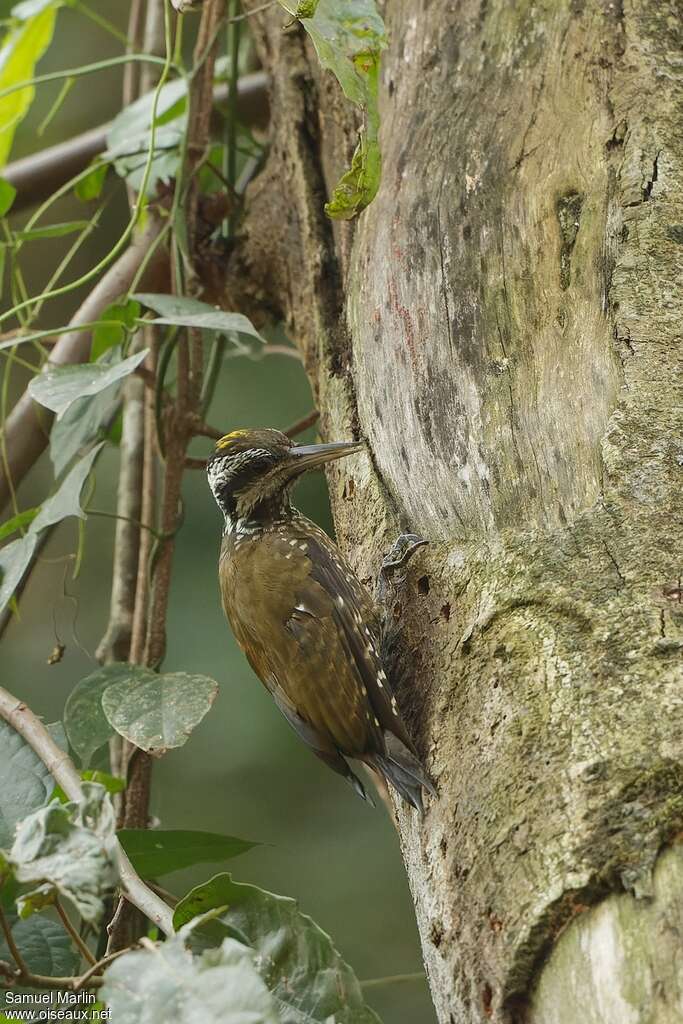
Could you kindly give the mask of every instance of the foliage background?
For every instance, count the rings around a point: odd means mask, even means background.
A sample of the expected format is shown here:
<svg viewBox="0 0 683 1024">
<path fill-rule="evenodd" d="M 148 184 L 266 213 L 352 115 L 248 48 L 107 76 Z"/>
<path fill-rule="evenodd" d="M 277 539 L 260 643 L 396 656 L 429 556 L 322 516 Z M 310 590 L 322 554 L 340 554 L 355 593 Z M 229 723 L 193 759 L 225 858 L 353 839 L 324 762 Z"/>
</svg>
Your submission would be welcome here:
<svg viewBox="0 0 683 1024">
<path fill-rule="evenodd" d="M 395 832 L 382 807 L 373 811 L 312 757 L 290 730 L 236 648 L 221 611 L 216 575 L 221 522 L 202 473 L 185 475 L 185 521 L 178 538 L 171 595 L 166 670 L 205 673 L 221 683 L 219 700 L 183 750 L 170 752 L 155 767 L 152 812 L 166 828 L 194 828 L 227 833 L 268 843 L 227 866 L 237 878 L 292 897 L 325 929 L 361 979 L 413 972 L 422 966 L 414 915 Z M 71 582 L 72 561 L 63 559 L 77 549 L 76 520 L 66 521 L 51 537 L 21 599 L 21 619 L 11 624 L 2 641 L 2 683 L 26 700 L 47 722 L 61 717 L 64 702 L 73 685 L 96 667 L 92 655 L 107 624 L 114 520 L 91 516 L 87 523 L 85 556 L 79 580 Z M 226 362 L 208 421 L 228 430 L 241 425 L 285 426 L 311 409 L 311 394 L 299 362 L 276 356 L 257 364 L 239 360 Z M 33 109 L 18 130 L 12 156 L 16 158 L 74 135 L 112 117 L 120 108 L 121 68 L 77 80 L 61 111 L 39 140 L 35 133 L 57 94 L 52 86 L 39 87 Z M 119 52 L 116 41 L 74 10 L 59 11 L 55 38 L 38 71 L 70 67 Z M 366 997 L 387 1024 L 417 1024 L 434 1020 L 426 983 L 414 982 L 369 989 Z M 109 247 L 127 216 L 123 186 L 111 176 L 108 189 L 115 190 L 100 224 L 72 264 L 69 279 L 91 266 Z M 26 263 L 29 293 L 40 291 L 69 239 L 33 243 L 35 256 Z M 96 492 L 88 504 L 114 511 L 118 454 L 110 448 L 98 462 Z M 305 481 L 298 490 L 298 505 L 330 532 L 332 527 L 322 476 Z M 52 482 L 48 453 L 19 492 L 21 508 L 42 501 Z M 164 884 L 179 895 L 212 873 L 206 866 L 165 877 Z M 124 30 L 128 5 L 102 0 L 89 4 Z M 79 300 L 73 296 L 47 306 L 50 326 L 65 322 Z M 54 208 L 50 220 L 64 221 L 85 216 L 82 204 L 70 197 Z M 48 667 L 46 660 L 58 639 L 67 646 L 62 663 Z M 21 370 L 14 369 L 11 392 L 16 398 L 25 383 Z M 0 3 L 1 16 L 13 5 Z"/>
</svg>

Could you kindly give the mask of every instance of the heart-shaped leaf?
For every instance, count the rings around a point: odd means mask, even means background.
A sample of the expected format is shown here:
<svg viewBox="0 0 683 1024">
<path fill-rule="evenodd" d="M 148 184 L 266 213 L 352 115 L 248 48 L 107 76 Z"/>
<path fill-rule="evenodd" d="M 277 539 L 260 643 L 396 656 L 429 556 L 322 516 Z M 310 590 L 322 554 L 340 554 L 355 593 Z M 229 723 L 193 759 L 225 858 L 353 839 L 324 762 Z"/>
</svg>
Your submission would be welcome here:
<svg viewBox="0 0 683 1024">
<path fill-rule="evenodd" d="M 218 692 L 218 683 L 204 676 L 181 673 L 157 674 L 134 666 L 128 677 L 106 688 L 102 695 L 102 708 L 108 720 L 117 732 L 145 751 L 158 755 L 168 749 L 182 746 L 210 708 Z"/>
<path fill-rule="evenodd" d="M 205 927 L 208 933 L 212 924 L 221 925 L 241 941 L 256 951 L 258 969 L 275 1000 L 282 1024 L 325 1024 L 332 1019 L 337 1024 L 379 1024 L 379 1018 L 364 1002 L 360 985 L 354 973 L 335 948 L 330 937 L 308 916 L 300 912 L 294 900 L 273 894 L 255 886 L 234 882 L 230 874 L 224 873 L 193 889 L 177 906 L 174 915 L 174 926 L 178 929 L 197 916 L 216 908 L 227 907 L 216 920 Z M 222 937 L 219 927 L 210 932 Z"/>
<path fill-rule="evenodd" d="M 116 733 L 102 709 L 102 695 L 109 686 L 118 682 L 130 680 L 132 667 L 124 663 L 113 663 L 97 670 L 77 683 L 67 699 L 64 710 L 64 724 L 69 741 L 72 747 L 80 757 L 83 765 L 87 767 L 94 753 L 107 742 Z"/>
</svg>

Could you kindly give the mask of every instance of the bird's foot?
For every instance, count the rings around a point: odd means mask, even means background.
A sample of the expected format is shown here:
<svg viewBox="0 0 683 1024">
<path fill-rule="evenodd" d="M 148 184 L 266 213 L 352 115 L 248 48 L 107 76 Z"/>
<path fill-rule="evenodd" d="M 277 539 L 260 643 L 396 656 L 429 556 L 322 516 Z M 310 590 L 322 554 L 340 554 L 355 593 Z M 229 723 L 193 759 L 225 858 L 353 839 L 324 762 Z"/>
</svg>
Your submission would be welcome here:
<svg viewBox="0 0 683 1024">
<path fill-rule="evenodd" d="M 380 603 L 384 602 L 390 584 L 395 588 L 404 581 L 404 571 L 415 552 L 430 542 L 413 533 L 406 533 L 399 536 L 388 553 L 383 560 L 379 575 L 378 586 L 378 595 Z"/>
</svg>

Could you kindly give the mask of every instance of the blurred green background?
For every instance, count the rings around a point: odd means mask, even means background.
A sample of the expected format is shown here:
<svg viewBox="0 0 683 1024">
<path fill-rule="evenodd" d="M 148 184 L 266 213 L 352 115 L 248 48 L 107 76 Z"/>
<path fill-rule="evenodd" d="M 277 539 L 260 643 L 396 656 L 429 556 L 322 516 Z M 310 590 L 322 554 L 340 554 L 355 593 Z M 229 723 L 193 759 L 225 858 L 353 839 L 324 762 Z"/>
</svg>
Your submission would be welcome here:
<svg viewBox="0 0 683 1024">
<path fill-rule="evenodd" d="M 288 727 L 234 645 L 220 607 L 216 573 L 221 521 L 202 472 L 187 472 L 184 486 L 185 520 L 177 540 L 168 628 L 167 670 L 206 673 L 220 682 L 220 695 L 209 715 L 180 751 L 170 752 L 155 767 L 152 813 L 165 828 L 195 828 L 228 833 L 267 844 L 226 865 L 237 878 L 298 899 L 300 906 L 328 931 L 361 980 L 413 972 L 422 966 L 413 908 L 394 830 L 383 808 L 371 809 L 308 752 Z M 1 643 L 1 681 L 48 721 L 59 719 L 69 689 L 95 668 L 93 653 L 107 625 L 114 521 L 90 516 L 85 531 L 85 555 L 79 579 L 71 579 L 78 529 L 71 519 L 50 538 L 20 603 L 20 619 L 11 623 Z M 258 363 L 242 359 L 225 362 L 209 421 L 227 431 L 243 424 L 283 427 L 308 412 L 313 402 L 301 365 L 291 358 L 273 357 Z M 36 131 L 56 97 L 56 85 L 39 88 L 32 111 L 17 133 L 13 158 L 61 140 L 109 119 L 120 108 L 121 72 L 120 68 L 76 81 L 56 119 L 39 138 Z M 39 67 L 40 72 L 73 66 L 120 52 L 120 44 L 77 11 L 60 10 L 55 40 Z M 366 997 L 387 1024 L 431 1024 L 434 1014 L 424 980 L 369 988 Z M 126 221 L 125 195 L 121 182 L 111 181 L 106 213 L 67 274 L 68 281 L 88 269 L 111 245 Z M 62 239 L 24 249 L 27 286 L 31 295 L 41 288 L 67 246 Z M 298 491 L 298 506 L 330 532 L 332 528 L 323 478 L 304 480 Z M 114 510 L 118 453 L 111 447 L 98 462 L 93 507 Z M 19 491 L 20 508 L 39 503 L 52 485 L 51 465 L 46 454 Z M 181 894 L 222 867 L 188 870 L 162 879 L 167 888 Z M 65 323 L 79 300 L 73 295 L 47 306 L 40 323 L 52 327 Z M 89 216 L 80 202 L 69 196 L 51 211 L 49 223 Z M 93 1 L 90 6 L 124 29 L 128 3 Z M 49 667 L 45 662 L 58 639 L 67 646 L 62 663 Z M 21 370 L 13 369 L 10 391 L 16 397 L 26 381 Z M 195 442 L 195 453 L 206 451 L 207 443 Z"/>
</svg>

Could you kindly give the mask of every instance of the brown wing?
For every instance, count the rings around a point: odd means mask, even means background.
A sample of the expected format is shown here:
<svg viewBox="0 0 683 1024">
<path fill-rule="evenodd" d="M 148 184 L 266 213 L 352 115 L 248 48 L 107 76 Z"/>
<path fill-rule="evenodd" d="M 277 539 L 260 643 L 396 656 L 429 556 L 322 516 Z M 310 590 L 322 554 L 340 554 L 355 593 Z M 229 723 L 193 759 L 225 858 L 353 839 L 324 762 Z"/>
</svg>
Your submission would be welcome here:
<svg viewBox="0 0 683 1024">
<path fill-rule="evenodd" d="M 303 517 L 298 517 L 281 530 L 272 530 L 255 539 L 228 540 L 221 563 L 221 586 L 226 612 L 234 631 L 253 668 L 302 738 L 320 753 L 340 752 L 355 757 L 384 750 L 383 729 L 390 729 L 413 749 L 395 708 L 379 658 L 377 615 L 370 597 L 328 536 Z"/>
</svg>

